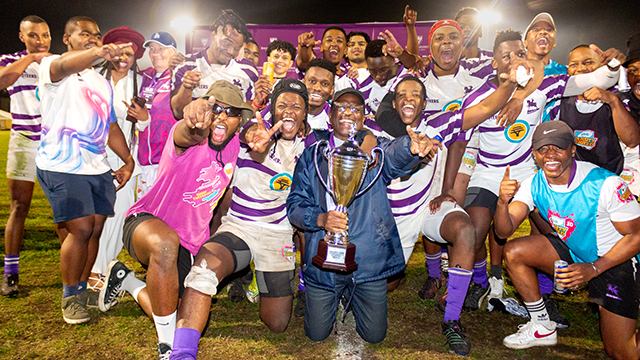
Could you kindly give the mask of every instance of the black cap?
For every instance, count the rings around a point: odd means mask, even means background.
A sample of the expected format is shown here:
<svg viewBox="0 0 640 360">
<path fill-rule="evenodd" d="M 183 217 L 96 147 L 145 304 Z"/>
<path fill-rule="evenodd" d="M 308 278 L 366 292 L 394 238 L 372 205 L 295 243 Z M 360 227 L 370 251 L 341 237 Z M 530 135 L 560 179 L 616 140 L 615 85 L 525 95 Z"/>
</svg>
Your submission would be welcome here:
<svg viewBox="0 0 640 360">
<path fill-rule="evenodd" d="M 536 151 L 543 146 L 548 145 L 554 145 L 562 149 L 566 150 L 570 145 L 574 144 L 574 137 L 572 129 L 563 121 L 547 121 L 538 126 L 534 132 L 532 139 L 532 148 Z"/>
<path fill-rule="evenodd" d="M 365 102 L 363 95 L 360 91 L 353 88 L 346 88 L 341 90 L 334 94 L 334 101 L 335 101 L 345 94 L 352 94 L 357 96 L 361 101 L 364 106 Z"/>
<path fill-rule="evenodd" d="M 640 59 L 640 33 L 635 33 L 628 38 L 626 43 L 627 45 L 627 50 L 626 61 L 622 65 L 627 68 L 630 62 Z"/>
<path fill-rule="evenodd" d="M 291 78 L 287 78 L 279 81 L 275 86 L 272 92 L 271 99 L 271 106 L 270 111 L 272 119 L 275 119 L 275 104 L 278 97 L 282 94 L 286 92 L 294 93 L 299 95 L 303 98 L 305 105 L 305 113 L 308 113 L 308 106 L 309 102 L 308 97 L 308 92 L 306 87 L 304 83 L 299 80 Z"/>
</svg>

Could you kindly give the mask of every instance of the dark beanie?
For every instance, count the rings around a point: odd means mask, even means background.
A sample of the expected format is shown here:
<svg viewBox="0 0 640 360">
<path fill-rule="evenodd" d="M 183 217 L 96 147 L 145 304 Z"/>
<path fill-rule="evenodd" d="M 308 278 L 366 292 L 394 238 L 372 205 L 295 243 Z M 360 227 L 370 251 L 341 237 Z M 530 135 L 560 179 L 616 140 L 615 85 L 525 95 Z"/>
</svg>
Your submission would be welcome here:
<svg viewBox="0 0 640 360">
<path fill-rule="evenodd" d="M 640 33 L 635 33 L 628 38 L 626 43 L 627 45 L 627 50 L 626 61 L 622 65 L 627 68 L 630 62 L 640 59 Z"/>
<path fill-rule="evenodd" d="M 287 78 L 279 81 L 274 88 L 272 92 L 271 101 L 271 105 L 270 110 L 272 121 L 275 119 L 275 106 L 277 98 L 282 94 L 286 92 L 294 93 L 299 95 L 303 98 L 305 105 L 305 114 L 308 114 L 308 109 L 309 105 L 308 94 L 306 86 L 301 81 L 296 79 Z M 306 116 L 305 119 L 306 122 Z"/>
</svg>

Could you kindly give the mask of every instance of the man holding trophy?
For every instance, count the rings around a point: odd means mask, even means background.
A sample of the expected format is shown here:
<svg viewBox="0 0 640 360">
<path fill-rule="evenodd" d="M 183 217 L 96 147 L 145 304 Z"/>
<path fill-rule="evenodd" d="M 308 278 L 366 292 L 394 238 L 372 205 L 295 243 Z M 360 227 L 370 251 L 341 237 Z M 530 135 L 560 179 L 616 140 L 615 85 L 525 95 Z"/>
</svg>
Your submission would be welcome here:
<svg viewBox="0 0 640 360">
<path fill-rule="evenodd" d="M 368 153 L 375 138 L 370 133 L 356 132 L 364 124 L 364 99 L 359 91 L 347 87 L 335 95 L 330 115 L 333 132 L 315 132 L 316 139 L 328 142 L 325 153 L 321 154 L 318 146 L 306 147 L 297 164 L 290 193 L 287 200 L 287 212 L 290 223 L 305 230 L 306 247 L 303 269 L 307 290 L 306 294 L 305 333 L 311 340 L 320 341 L 328 337 L 336 320 L 338 301 L 343 294 L 348 301 L 344 311 L 353 310 L 357 332 L 366 342 L 377 343 L 385 339 L 387 326 L 387 278 L 403 270 L 405 266 L 398 232 L 386 194 L 386 187 L 392 179 L 407 175 L 428 155 L 432 156 L 436 149 L 430 139 L 423 134 L 417 135 L 408 127 L 408 134 L 392 141 L 377 139 L 378 151 L 385 154 L 372 162 L 365 155 L 364 161 L 355 141 Z"/>
</svg>

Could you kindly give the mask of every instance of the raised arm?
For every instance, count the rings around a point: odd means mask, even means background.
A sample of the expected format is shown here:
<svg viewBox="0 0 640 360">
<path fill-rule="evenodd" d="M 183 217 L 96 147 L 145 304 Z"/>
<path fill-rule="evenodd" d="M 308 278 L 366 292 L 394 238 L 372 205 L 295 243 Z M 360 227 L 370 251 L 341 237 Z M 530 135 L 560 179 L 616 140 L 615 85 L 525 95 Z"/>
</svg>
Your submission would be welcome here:
<svg viewBox="0 0 640 360">
<path fill-rule="evenodd" d="M 4 89 L 14 84 L 20 77 L 31 63 L 34 62 L 40 63 L 42 58 L 53 55 L 47 52 L 41 53 L 31 53 L 12 63 L 7 66 L 0 66 L 0 89 Z"/>
<path fill-rule="evenodd" d="M 210 126 L 212 122 L 212 109 L 216 99 L 212 96 L 208 99 L 201 98 L 195 100 L 184 107 L 184 121 L 179 122 L 174 132 L 173 140 L 178 154 L 183 152 L 190 147 L 200 143 L 208 138 L 210 133 Z"/>
<path fill-rule="evenodd" d="M 175 119 L 178 120 L 184 118 L 183 109 L 193 100 L 192 93 L 196 86 L 200 85 L 201 78 L 201 74 L 200 72 L 188 70 L 182 75 L 178 72 L 175 77 L 181 79 L 180 86 L 172 91 L 171 96 L 170 105 Z"/>
<path fill-rule="evenodd" d="M 300 70 L 306 70 L 308 64 L 312 59 L 316 57 L 313 49 L 316 45 L 316 40 L 315 40 L 313 32 L 308 32 L 299 35 L 298 40 L 298 56 L 296 60 L 296 64 Z"/>
<path fill-rule="evenodd" d="M 510 166 L 507 166 L 502 180 L 500 184 L 499 195 L 496 211 L 494 217 L 494 227 L 497 237 L 505 239 L 511 236 L 528 215 L 531 210 L 528 205 L 520 201 L 513 201 L 509 203 L 516 193 L 520 188 L 520 183 L 516 180 L 510 178 Z"/>
<path fill-rule="evenodd" d="M 412 54 L 419 55 L 419 45 L 417 33 L 415 26 L 417 19 L 417 12 L 410 9 L 409 5 L 406 5 L 403 18 L 407 31 L 407 44 L 406 48 L 408 52 Z"/>
<path fill-rule="evenodd" d="M 58 58 L 52 61 L 50 68 L 50 78 L 52 82 L 57 82 L 70 75 L 84 70 L 91 67 L 95 61 L 102 58 L 108 61 L 118 61 L 125 48 L 132 47 L 130 42 L 125 44 L 109 44 L 85 50 L 67 52 Z"/>
</svg>

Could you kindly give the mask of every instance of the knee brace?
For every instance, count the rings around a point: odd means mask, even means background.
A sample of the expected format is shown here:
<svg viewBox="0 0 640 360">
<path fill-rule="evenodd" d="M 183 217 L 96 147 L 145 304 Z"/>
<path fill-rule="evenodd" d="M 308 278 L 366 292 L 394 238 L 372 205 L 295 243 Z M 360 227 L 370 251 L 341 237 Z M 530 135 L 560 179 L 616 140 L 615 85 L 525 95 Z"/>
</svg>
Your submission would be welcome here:
<svg viewBox="0 0 640 360">
<path fill-rule="evenodd" d="M 207 263 L 205 259 L 203 259 L 198 267 L 197 265 L 192 266 L 190 271 L 185 279 L 184 284 L 185 288 L 192 288 L 202 293 L 212 296 L 216 295 L 219 281 L 215 272 L 207 268 Z"/>
</svg>

